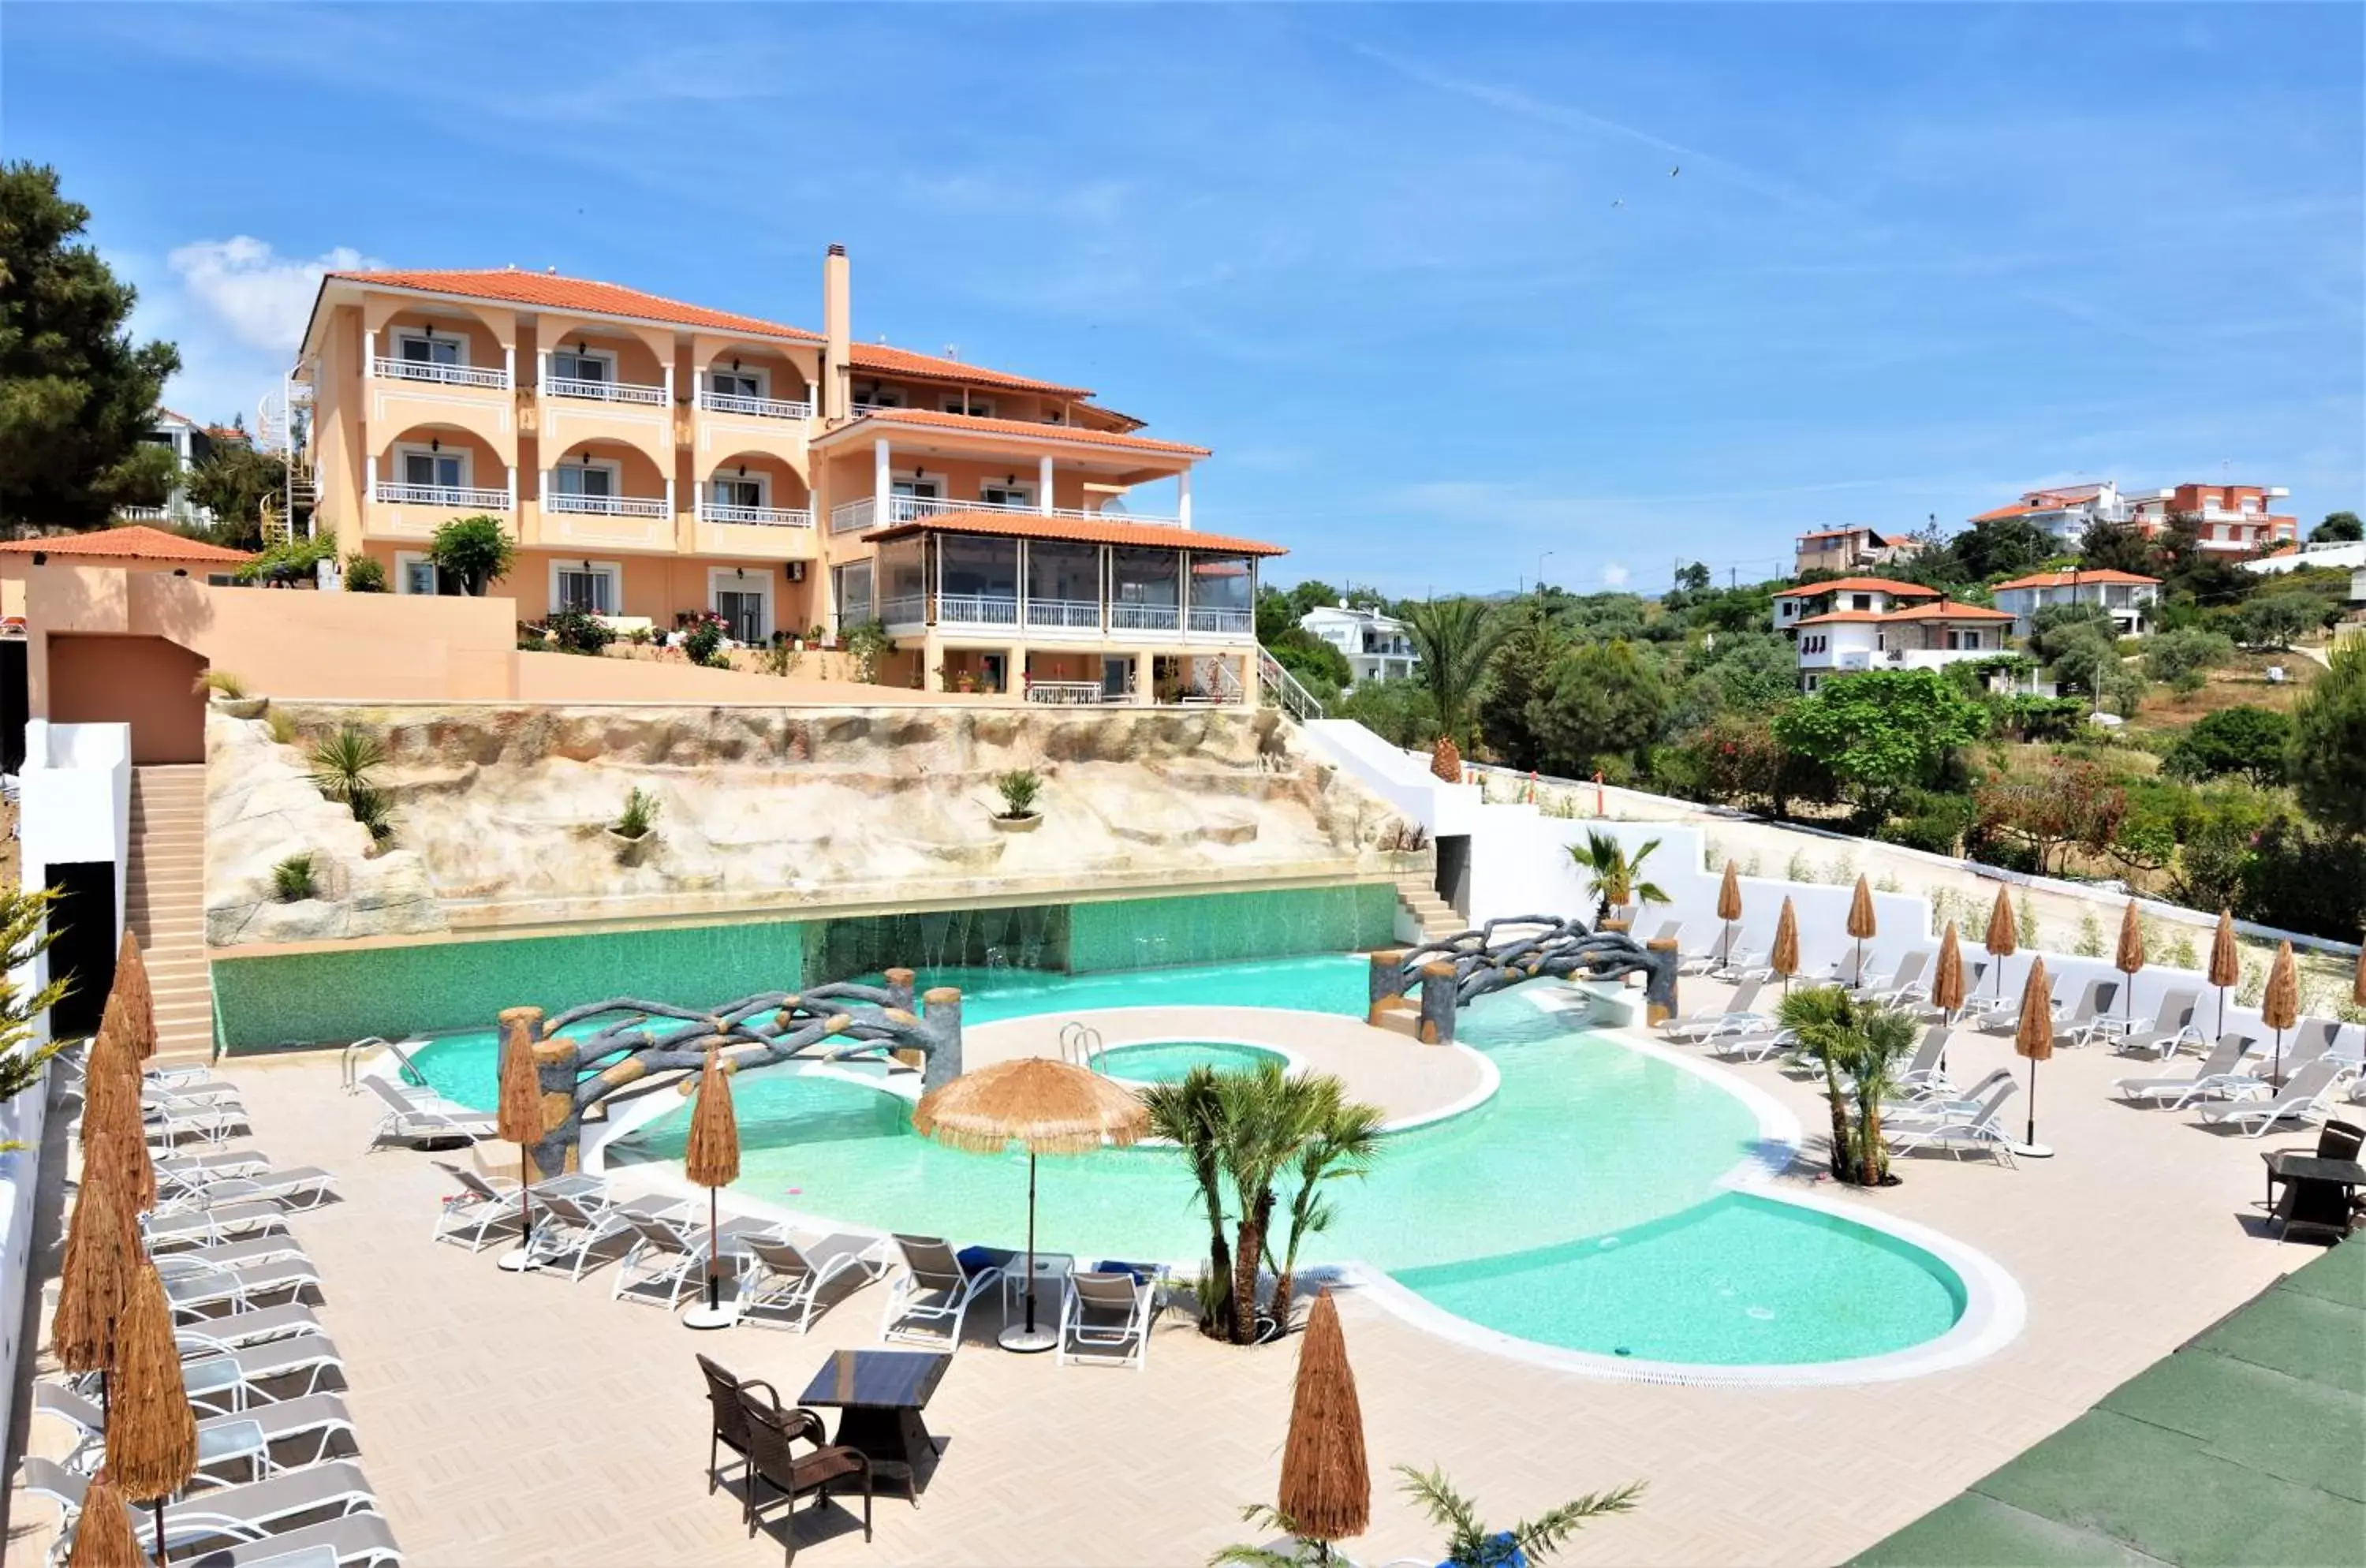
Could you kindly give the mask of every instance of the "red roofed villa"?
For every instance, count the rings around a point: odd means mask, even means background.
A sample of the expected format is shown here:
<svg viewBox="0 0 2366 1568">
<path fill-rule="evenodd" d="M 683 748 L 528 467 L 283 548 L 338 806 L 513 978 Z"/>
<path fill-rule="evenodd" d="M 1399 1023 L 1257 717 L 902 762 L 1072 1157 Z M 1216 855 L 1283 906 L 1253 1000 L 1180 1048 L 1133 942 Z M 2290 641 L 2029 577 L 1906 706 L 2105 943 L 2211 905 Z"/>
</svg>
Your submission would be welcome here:
<svg viewBox="0 0 2366 1568">
<path fill-rule="evenodd" d="M 2110 612 L 2120 636 L 2141 635 L 2149 628 L 2150 611 L 2158 601 L 2160 580 L 2111 570 L 2070 570 L 2035 573 L 1997 584 L 1991 594 L 1998 607 L 2013 615 L 2012 636 L 2028 637 L 2035 613 L 2045 605 L 2080 603 L 2101 604 Z"/>
</svg>

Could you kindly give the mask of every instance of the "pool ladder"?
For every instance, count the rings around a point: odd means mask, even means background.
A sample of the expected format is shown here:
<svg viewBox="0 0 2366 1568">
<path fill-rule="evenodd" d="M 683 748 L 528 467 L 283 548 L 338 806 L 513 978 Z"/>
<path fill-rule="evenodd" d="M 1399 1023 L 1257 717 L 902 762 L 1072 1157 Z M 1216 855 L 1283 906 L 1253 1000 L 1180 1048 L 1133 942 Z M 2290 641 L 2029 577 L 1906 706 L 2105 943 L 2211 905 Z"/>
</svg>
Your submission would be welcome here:
<svg viewBox="0 0 2366 1568">
<path fill-rule="evenodd" d="M 341 1055 L 341 1088 L 348 1094 L 359 1092 L 357 1064 L 360 1058 L 368 1052 L 381 1049 L 391 1053 L 400 1065 L 397 1080 L 416 1087 L 426 1087 L 427 1080 L 400 1046 L 381 1037 L 371 1036 L 355 1041 L 344 1048 Z"/>
<path fill-rule="evenodd" d="M 1096 1072 L 1102 1071 L 1098 1063 L 1102 1050 L 1102 1038 L 1097 1030 L 1079 1021 L 1071 1021 L 1060 1029 L 1059 1043 L 1063 1060 Z"/>
</svg>

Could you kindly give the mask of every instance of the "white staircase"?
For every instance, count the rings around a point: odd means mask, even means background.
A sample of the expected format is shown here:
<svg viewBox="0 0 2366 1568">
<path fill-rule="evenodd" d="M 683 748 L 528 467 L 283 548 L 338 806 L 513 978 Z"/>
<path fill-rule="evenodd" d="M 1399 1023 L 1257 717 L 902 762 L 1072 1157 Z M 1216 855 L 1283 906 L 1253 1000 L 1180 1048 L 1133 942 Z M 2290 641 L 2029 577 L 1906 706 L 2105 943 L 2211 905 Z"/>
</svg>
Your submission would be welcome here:
<svg viewBox="0 0 2366 1568">
<path fill-rule="evenodd" d="M 134 769 L 130 807 L 130 840 L 126 892 L 126 921 L 140 944 L 154 997 L 159 1061 L 210 1059 L 213 1041 L 212 997 L 205 947 L 204 904 L 205 802 L 203 764 L 140 766 Z"/>
<path fill-rule="evenodd" d="M 1435 891 L 1425 874 L 1417 872 L 1401 874 L 1395 879 L 1397 903 L 1414 916 L 1424 942 L 1435 941 L 1455 936 L 1470 928 L 1469 922 Z"/>
</svg>

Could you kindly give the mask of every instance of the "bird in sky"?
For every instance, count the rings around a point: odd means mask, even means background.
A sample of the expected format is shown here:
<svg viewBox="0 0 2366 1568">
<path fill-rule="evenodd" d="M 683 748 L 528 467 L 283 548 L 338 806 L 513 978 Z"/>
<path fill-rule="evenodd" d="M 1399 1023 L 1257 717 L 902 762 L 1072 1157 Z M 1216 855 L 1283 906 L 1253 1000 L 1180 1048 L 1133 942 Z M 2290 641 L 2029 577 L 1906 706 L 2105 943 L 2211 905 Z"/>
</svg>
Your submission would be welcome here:
<svg viewBox="0 0 2366 1568">
<path fill-rule="evenodd" d="M 1623 197 L 1614 199 L 1610 205 L 1615 209 L 1622 208 L 1626 205 L 1624 201 Z"/>
<path fill-rule="evenodd" d="M 1672 166 L 1670 173 L 1671 177 L 1676 177 L 1681 172 L 1680 165 Z"/>
</svg>

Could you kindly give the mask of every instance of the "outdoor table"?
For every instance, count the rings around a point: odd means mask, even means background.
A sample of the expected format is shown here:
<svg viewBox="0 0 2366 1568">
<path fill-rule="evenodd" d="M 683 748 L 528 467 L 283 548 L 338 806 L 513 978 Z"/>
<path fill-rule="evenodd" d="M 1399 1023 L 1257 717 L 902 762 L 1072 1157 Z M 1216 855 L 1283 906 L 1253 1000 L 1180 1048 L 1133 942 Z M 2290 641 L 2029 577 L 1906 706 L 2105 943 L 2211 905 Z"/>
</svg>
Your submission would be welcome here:
<svg viewBox="0 0 2366 1568">
<path fill-rule="evenodd" d="M 1074 1255 L 1048 1252 L 1034 1253 L 1032 1282 L 1036 1292 L 1038 1318 L 1045 1321 L 1057 1322 L 1065 1297 L 1065 1282 L 1075 1267 Z M 1019 1254 L 1004 1266 L 1002 1287 L 1006 1314 L 1022 1309 L 1029 1282 L 1025 1254 Z"/>
<path fill-rule="evenodd" d="M 2324 1158 L 2305 1150 L 2262 1151 L 2261 1156 L 2266 1168 L 2268 1206 L 2273 1208 L 2275 1185 L 2280 1182 L 2317 1181 L 2341 1187 L 2345 1202 L 2353 1196 L 2357 1189 L 2366 1186 L 2366 1165 L 2355 1160 Z"/>
<path fill-rule="evenodd" d="M 938 1449 L 920 1414 L 952 1361 L 951 1354 L 908 1350 L 841 1350 L 832 1354 L 797 1399 L 800 1406 L 836 1406 L 840 1412 L 834 1442 L 856 1449 L 872 1461 L 874 1471 L 901 1471 L 908 1495 L 917 1499 L 918 1478 L 923 1461 L 932 1461 Z"/>
</svg>

